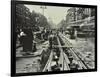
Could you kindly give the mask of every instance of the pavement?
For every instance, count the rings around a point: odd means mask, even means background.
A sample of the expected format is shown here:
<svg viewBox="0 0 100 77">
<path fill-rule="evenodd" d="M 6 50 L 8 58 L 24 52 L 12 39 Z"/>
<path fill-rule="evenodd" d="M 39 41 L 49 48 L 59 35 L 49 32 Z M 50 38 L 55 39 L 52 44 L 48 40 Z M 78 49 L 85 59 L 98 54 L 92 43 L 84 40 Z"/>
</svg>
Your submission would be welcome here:
<svg viewBox="0 0 100 77">
<path fill-rule="evenodd" d="M 18 47 L 16 50 L 16 73 L 22 73 L 35 72 L 40 72 L 40 66 L 41 68 L 39 60 L 41 59 L 41 54 L 43 50 L 43 49 L 47 49 L 48 45 L 49 47 L 49 43 L 50 42 L 46 41 L 44 42 L 40 44 L 41 43 L 37 44 L 37 51 L 33 53 L 30 55 L 23 56 L 23 53 L 26 53 L 21 51 L 24 49 L 22 47 Z"/>
<path fill-rule="evenodd" d="M 21 46 L 17 48 L 16 49 L 16 58 L 27 57 L 33 57 L 40 56 L 43 50 L 47 49 L 49 45 L 49 41 L 45 41 L 45 42 L 40 44 L 40 42 L 38 45 L 38 42 L 36 46 L 37 48 L 36 52 L 30 52 L 30 55 L 26 55 L 26 56 L 22 54 L 25 54 L 27 52 L 21 52 L 23 51 L 23 47 Z"/>
</svg>

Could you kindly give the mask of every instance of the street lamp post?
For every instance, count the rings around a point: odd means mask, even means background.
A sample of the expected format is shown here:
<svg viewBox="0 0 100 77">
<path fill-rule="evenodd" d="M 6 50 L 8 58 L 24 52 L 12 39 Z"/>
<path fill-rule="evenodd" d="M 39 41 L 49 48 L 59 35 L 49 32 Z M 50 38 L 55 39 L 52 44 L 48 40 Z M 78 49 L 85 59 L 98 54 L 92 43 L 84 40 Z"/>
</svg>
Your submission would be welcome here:
<svg viewBox="0 0 100 77">
<path fill-rule="evenodd" d="M 47 8 L 46 6 L 42 6 L 40 7 L 42 10 L 43 16 L 44 14 L 44 9 L 48 9 Z"/>
</svg>

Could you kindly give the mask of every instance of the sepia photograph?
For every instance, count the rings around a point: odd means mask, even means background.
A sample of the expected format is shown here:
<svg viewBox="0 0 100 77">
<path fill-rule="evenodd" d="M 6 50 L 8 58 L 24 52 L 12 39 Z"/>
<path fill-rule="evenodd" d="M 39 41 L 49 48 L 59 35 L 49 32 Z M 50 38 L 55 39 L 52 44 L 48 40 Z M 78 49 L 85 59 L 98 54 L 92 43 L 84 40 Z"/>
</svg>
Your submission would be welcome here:
<svg viewBox="0 0 100 77">
<path fill-rule="evenodd" d="M 20 4 L 20 3 L 15 5 L 15 34 L 16 42 L 15 40 L 16 45 L 14 53 L 16 54 L 15 59 L 16 59 L 15 68 L 16 74 L 20 74 L 21 73 L 26 74 L 24 73 L 29 73 L 48 72 L 46 73 L 53 72 L 57 72 L 68 71 L 76 71 L 89 70 L 96 69 L 96 45 L 95 47 L 96 41 L 95 42 L 96 38 L 96 9 L 92 7 L 87 7 L 69 6 L 59 6 L 48 5 L 44 3 L 44 5 L 40 3 L 39 5 L 34 3 L 35 4 Z"/>
</svg>

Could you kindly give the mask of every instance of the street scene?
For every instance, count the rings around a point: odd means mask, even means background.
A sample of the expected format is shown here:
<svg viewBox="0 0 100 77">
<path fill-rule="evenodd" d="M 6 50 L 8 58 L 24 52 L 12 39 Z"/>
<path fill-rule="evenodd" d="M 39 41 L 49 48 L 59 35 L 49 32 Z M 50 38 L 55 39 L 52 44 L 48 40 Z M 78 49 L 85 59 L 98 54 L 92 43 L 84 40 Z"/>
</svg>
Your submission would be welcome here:
<svg viewBox="0 0 100 77">
<path fill-rule="evenodd" d="M 16 7 L 16 53 L 16 73 L 26 73 L 43 72 L 62 71 L 78 70 L 91 69 L 95 69 L 95 9 L 93 8 L 72 7 L 53 6 L 41 5 L 33 5 L 21 4 L 17 4 Z"/>
</svg>

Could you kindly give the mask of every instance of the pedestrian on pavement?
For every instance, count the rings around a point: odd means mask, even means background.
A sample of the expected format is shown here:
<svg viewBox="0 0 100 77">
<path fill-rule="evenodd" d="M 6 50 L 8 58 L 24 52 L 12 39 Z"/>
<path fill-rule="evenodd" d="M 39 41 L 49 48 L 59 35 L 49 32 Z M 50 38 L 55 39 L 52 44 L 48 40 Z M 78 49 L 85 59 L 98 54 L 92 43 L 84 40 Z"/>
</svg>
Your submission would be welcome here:
<svg viewBox="0 0 100 77">
<path fill-rule="evenodd" d="M 32 52 L 32 45 L 33 39 L 32 30 L 30 29 L 23 29 L 23 31 L 25 35 L 23 38 L 23 51 L 26 52 Z"/>
<path fill-rule="evenodd" d="M 21 28 L 20 31 L 20 44 L 22 45 L 23 49 L 23 51 L 26 51 L 26 45 L 25 47 L 26 43 L 25 45 L 26 38 L 26 34 Z"/>
<path fill-rule="evenodd" d="M 74 33 L 76 41 L 77 41 L 77 29 L 75 29 L 75 33 Z"/>
</svg>

